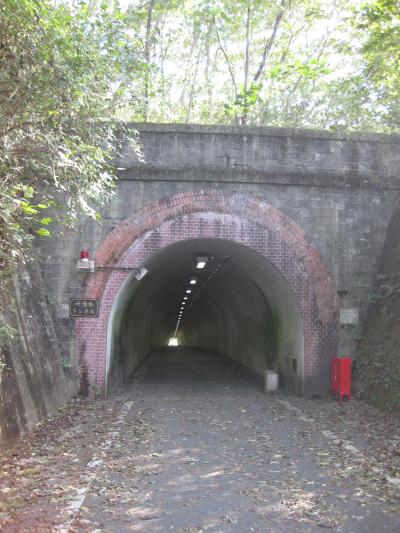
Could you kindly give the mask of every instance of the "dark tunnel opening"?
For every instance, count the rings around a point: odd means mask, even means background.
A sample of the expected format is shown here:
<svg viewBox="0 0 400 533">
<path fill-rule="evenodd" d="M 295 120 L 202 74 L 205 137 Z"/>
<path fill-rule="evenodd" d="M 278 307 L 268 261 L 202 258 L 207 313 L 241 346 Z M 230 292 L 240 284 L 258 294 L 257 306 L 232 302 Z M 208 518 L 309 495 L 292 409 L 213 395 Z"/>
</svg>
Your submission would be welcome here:
<svg viewBox="0 0 400 533">
<path fill-rule="evenodd" d="M 266 369 L 278 370 L 281 385 L 301 395 L 303 380 L 303 330 L 300 310 L 293 293 L 283 276 L 261 255 L 249 248 L 231 241 L 219 239 L 192 239 L 165 247 L 152 256 L 142 265 L 149 273 L 139 281 L 133 273 L 122 287 L 114 303 L 108 330 L 108 376 L 111 383 L 128 378 L 147 356 L 156 349 L 167 346 L 175 338 L 179 346 L 204 349 L 222 354 L 262 375 Z"/>
</svg>

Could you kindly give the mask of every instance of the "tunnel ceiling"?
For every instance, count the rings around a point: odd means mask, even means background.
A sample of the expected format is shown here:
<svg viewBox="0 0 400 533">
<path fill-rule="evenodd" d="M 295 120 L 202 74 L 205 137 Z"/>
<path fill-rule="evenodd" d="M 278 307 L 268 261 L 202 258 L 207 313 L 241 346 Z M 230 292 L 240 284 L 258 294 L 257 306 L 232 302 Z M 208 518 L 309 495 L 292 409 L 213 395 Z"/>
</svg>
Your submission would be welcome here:
<svg viewBox="0 0 400 533">
<path fill-rule="evenodd" d="M 258 254 L 242 245 L 223 240 L 213 239 L 197 239 L 181 242 L 166 248 L 151 257 L 144 265 L 147 269 L 148 273 L 145 278 L 134 286 L 130 297 L 127 312 L 128 317 L 139 303 L 145 303 L 153 312 L 157 312 L 167 331 L 173 334 L 186 288 L 190 288 L 192 292 L 188 297 L 181 323 L 183 328 L 190 324 L 191 318 L 202 310 L 206 312 L 210 312 L 210 299 L 215 299 L 215 291 L 221 293 L 230 289 L 240 293 L 240 289 L 265 291 L 267 281 L 280 276 L 270 263 Z M 208 256 L 208 261 L 204 269 L 196 269 L 197 256 Z M 194 286 L 190 286 L 189 281 L 192 276 L 198 277 L 198 283 Z M 268 269 L 269 276 L 265 275 Z"/>
</svg>

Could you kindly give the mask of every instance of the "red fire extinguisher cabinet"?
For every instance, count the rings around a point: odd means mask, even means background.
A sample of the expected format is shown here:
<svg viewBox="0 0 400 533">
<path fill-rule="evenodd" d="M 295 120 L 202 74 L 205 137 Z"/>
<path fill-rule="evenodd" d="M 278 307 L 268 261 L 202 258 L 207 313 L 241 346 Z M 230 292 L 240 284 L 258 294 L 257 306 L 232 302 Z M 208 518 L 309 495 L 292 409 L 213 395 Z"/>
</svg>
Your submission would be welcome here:
<svg viewBox="0 0 400 533">
<path fill-rule="evenodd" d="M 351 378 L 352 358 L 336 358 L 332 360 L 331 367 L 331 392 L 339 394 L 339 401 L 341 401 L 343 396 L 347 396 L 349 400 L 351 396 Z"/>
</svg>

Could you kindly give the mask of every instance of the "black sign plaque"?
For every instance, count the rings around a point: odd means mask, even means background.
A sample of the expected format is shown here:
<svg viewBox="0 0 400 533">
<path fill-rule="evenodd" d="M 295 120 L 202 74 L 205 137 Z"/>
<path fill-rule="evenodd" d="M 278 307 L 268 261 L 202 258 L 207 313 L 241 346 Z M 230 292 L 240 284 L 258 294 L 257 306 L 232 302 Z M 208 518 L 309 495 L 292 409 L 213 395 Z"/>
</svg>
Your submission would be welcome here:
<svg viewBox="0 0 400 533">
<path fill-rule="evenodd" d="M 70 299 L 69 312 L 69 316 L 72 317 L 98 318 L 99 314 L 99 299 Z"/>
</svg>

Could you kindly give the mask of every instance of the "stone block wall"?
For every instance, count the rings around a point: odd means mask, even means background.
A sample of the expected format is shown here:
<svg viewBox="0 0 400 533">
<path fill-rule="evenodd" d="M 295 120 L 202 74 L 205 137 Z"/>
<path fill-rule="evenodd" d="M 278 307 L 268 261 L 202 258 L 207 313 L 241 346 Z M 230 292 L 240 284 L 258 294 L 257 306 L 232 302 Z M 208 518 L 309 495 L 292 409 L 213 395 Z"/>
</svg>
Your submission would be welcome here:
<svg viewBox="0 0 400 533">
<path fill-rule="evenodd" d="M 114 198 L 103 210 L 102 224 L 83 219 L 78 229 L 55 240 L 42 242 L 44 280 L 60 333 L 61 348 L 66 357 L 73 353 L 72 340 L 74 321 L 68 318 L 68 299 L 83 293 L 85 282 L 83 273 L 76 272 L 75 264 L 80 249 L 88 249 L 93 255 L 109 233 L 126 218 L 165 198 L 180 194 L 206 192 L 257 198 L 279 209 L 297 223 L 317 246 L 335 282 L 340 302 L 341 319 L 339 355 L 353 356 L 380 259 L 388 221 L 393 211 L 399 188 L 400 137 L 376 135 L 340 136 L 323 132 L 260 128 L 139 124 L 132 126 L 138 129 L 142 155 L 140 159 L 127 141 L 121 138 L 120 154 L 116 161 L 118 172 L 118 187 Z"/>
</svg>

